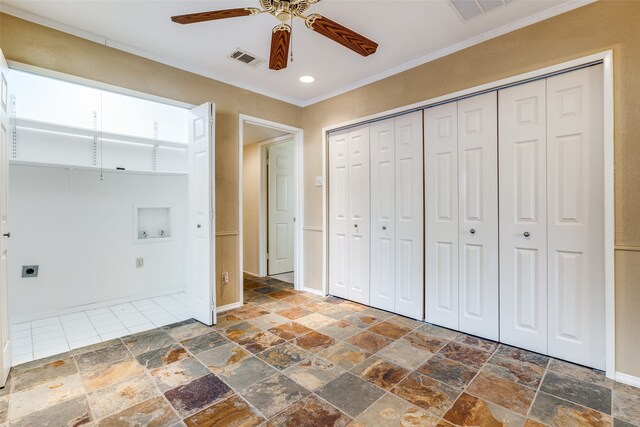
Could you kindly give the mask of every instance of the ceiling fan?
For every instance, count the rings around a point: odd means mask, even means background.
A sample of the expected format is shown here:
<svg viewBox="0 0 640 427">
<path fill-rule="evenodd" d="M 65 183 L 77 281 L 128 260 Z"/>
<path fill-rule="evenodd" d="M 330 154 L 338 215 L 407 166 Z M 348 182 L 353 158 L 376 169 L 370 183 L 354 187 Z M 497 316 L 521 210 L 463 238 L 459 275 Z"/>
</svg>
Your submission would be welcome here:
<svg viewBox="0 0 640 427">
<path fill-rule="evenodd" d="M 377 43 L 351 30 L 336 22 L 318 14 L 304 15 L 309 7 L 321 0 L 259 0 L 262 9 L 250 7 L 212 11 L 175 16 L 171 17 L 172 21 L 181 24 L 188 24 L 200 22 L 268 13 L 277 18 L 281 22 L 272 30 L 271 48 L 269 64 L 269 68 L 273 70 L 280 70 L 287 67 L 291 32 L 291 26 L 286 23 L 292 21 L 294 17 L 304 19 L 308 28 L 346 47 L 363 56 L 368 56 L 376 52 L 378 45 Z"/>
</svg>

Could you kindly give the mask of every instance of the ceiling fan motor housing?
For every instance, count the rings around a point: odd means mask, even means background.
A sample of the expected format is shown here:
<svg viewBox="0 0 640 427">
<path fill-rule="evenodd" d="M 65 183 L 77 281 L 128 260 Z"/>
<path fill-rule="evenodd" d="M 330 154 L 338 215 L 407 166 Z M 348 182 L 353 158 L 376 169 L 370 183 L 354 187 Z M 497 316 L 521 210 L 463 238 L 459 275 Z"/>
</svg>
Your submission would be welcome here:
<svg viewBox="0 0 640 427">
<path fill-rule="evenodd" d="M 263 9 L 274 16 L 283 23 L 290 20 L 294 16 L 297 14 L 302 14 L 307 11 L 311 4 L 317 2 L 313 0 L 260 0 L 260 3 Z"/>
</svg>

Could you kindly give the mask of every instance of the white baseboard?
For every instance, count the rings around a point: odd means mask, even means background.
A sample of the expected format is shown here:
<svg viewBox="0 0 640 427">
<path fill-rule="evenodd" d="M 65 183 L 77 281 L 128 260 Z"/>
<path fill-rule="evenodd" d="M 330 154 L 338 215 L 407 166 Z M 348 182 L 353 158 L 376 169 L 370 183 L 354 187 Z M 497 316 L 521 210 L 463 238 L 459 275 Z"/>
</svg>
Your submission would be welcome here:
<svg viewBox="0 0 640 427">
<path fill-rule="evenodd" d="M 256 277 L 262 277 L 258 274 L 250 271 L 245 270 L 243 272 L 246 274 Z"/>
<path fill-rule="evenodd" d="M 185 288 L 173 288 L 165 290 L 153 292 L 127 297 L 87 304 L 61 309 L 42 312 L 36 314 L 11 316 L 11 323 L 20 323 L 32 321 L 83 311 L 93 310 L 110 306 L 139 300 L 153 298 L 176 293 L 185 292 Z"/>
<path fill-rule="evenodd" d="M 306 292 L 321 296 L 325 296 L 324 292 L 321 290 L 310 288 L 303 286 L 301 286 L 301 290 L 305 292 Z"/>
<path fill-rule="evenodd" d="M 222 306 L 216 308 L 216 313 L 221 313 L 234 309 L 240 308 L 244 305 L 243 304 L 242 302 L 237 302 L 233 303 Z"/>
<path fill-rule="evenodd" d="M 640 377 L 633 376 L 628 374 L 625 374 L 620 372 L 616 372 L 615 376 L 615 380 L 621 383 L 640 388 Z"/>
</svg>

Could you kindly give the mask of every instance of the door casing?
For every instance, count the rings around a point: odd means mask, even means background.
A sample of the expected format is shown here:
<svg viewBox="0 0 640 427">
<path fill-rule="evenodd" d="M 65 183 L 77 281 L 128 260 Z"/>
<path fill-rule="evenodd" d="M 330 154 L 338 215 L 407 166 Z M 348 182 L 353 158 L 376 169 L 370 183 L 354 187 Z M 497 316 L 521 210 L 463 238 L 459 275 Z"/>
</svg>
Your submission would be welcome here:
<svg viewBox="0 0 640 427">
<path fill-rule="evenodd" d="M 295 205 L 294 209 L 295 213 L 294 268 L 296 277 L 294 285 L 295 290 L 301 290 L 317 294 L 323 294 L 322 291 L 306 287 L 304 280 L 304 257 L 305 253 L 304 240 L 304 232 L 313 231 L 313 227 L 305 228 L 303 214 L 304 198 L 304 185 L 298 185 L 304 175 L 303 154 L 303 148 L 304 134 L 303 129 L 240 113 L 239 118 L 238 159 L 238 184 L 239 240 L 237 253 L 239 270 L 238 277 L 242 278 L 244 273 L 243 256 L 243 240 L 244 236 L 243 225 L 243 158 L 242 153 L 244 137 L 244 124 L 251 124 L 279 130 L 293 135 L 295 150 Z M 259 275 L 266 275 L 266 233 L 260 233 L 259 242 L 259 248 L 264 248 L 264 257 L 261 252 L 259 271 Z M 239 298 L 238 302 L 217 308 L 219 313 L 242 306 L 243 296 L 242 280 L 239 282 Z M 259 206 L 260 211 L 259 220 L 265 223 L 258 225 L 262 231 L 266 226 L 265 216 L 266 202 L 262 196 Z M 260 171 L 263 177 L 264 171 Z"/>
</svg>

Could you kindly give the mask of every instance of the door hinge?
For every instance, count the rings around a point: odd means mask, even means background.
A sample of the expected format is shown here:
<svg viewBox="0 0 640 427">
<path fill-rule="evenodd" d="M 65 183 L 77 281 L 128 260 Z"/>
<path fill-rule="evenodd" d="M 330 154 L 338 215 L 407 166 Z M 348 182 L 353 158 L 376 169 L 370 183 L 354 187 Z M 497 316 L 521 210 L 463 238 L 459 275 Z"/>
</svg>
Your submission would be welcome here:
<svg viewBox="0 0 640 427">
<path fill-rule="evenodd" d="M 269 258 L 269 253 L 266 254 L 266 259 L 269 260 L 270 256 Z"/>
<path fill-rule="evenodd" d="M 214 213 L 213 209 L 210 209 L 210 218 L 212 221 L 214 217 Z"/>
</svg>

